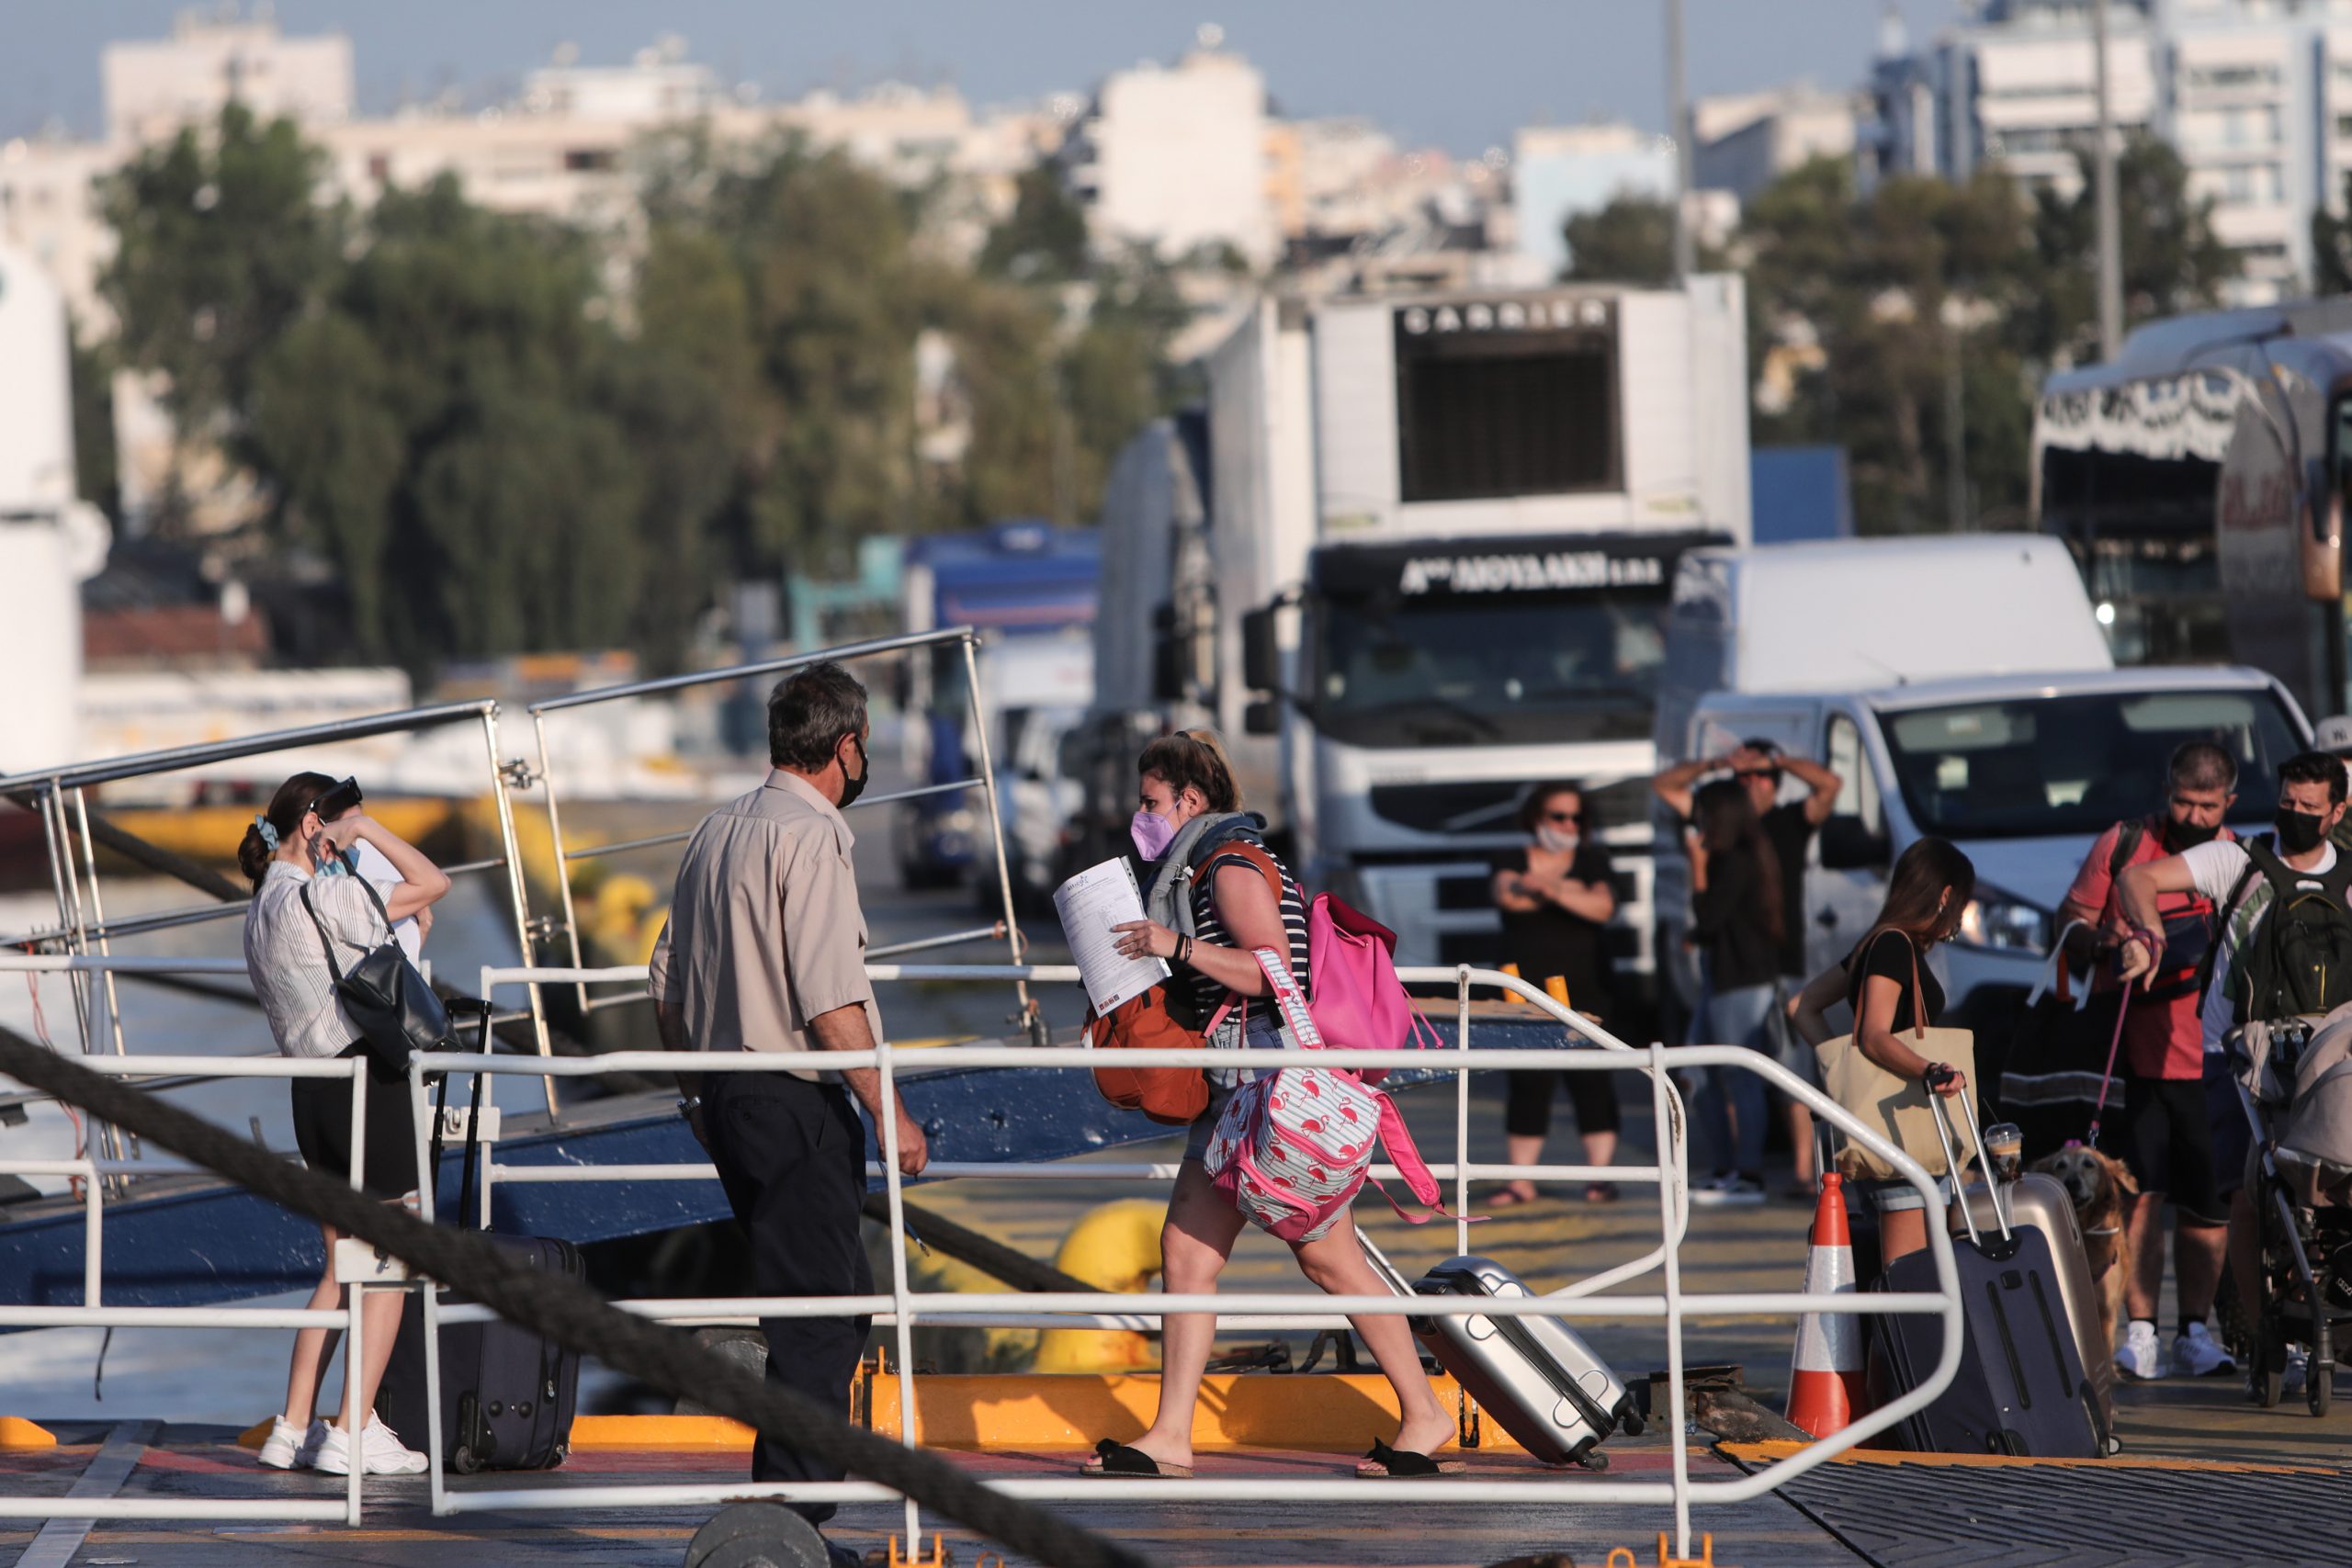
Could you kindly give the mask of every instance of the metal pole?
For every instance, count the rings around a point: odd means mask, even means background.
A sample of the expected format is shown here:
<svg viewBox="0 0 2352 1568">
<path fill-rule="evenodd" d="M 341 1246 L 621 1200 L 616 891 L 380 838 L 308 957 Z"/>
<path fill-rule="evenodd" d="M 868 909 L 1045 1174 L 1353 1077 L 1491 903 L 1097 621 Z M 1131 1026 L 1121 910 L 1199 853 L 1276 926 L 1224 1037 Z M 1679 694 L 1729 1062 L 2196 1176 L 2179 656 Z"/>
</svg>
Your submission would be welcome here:
<svg viewBox="0 0 2352 1568">
<path fill-rule="evenodd" d="M 876 1041 L 876 1052 L 882 1102 L 876 1118 L 890 1224 L 893 1313 L 896 1320 L 896 1350 L 899 1366 L 898 1403 L 902 1441 L 910 1448 L 920 1446 L 919 1417 L 914 1388 L 915 1375 L 911 1344 L 914 1312 L 909 1289 L 902 1178 L 899 1163 L 898 1113 L 899 1106 L 891 1049 L 887 1042 Z M 910 1562 L 919 1557 L 920 1514 L 913 1497 L 905 1497 L 904 1525 Z"/>
<path fill-rule="evenodd" d="M 110 944 L 103 931 L 105 919 L 99 890 L 99 881 L 86 806 L 85 790 L 77 786 L 74 792 L 74 807 L 89 885 L 91 915 L 95 920 L 98 955 L 110 958 Z M 109 967 L 100 975 L 106 1021 L 116 1056 L 128 1054 L 119 1010 L 119 998 L 115 972 Z M 136 1135 L 116 1132 L 130 1158 L 139 1159 L 143 1154 Z M 86 952 L 91 929 L 86 927 L 82 936 Z"/>
<path fill-rule="evenodd" d="M 51 861 L 53 889 L 60 914 L 62 938 L 69 953 L 87 955 L 86 927 L 80 915 L 78 878 L 73 864 L 71 838 L 64 812 L 62 789 L 53 783 L 41 791 L 43 829 Z M 74 1006 L 77 1031 L 85 1058 L 95 1054 L 88 976 L 78 971 L 69 976 L 69 994 Z M 123 1158 L 123 1134 L 110 1122 L 94 1122 L 99 1145 L 108 1159 Z"/>
<path fill-rule="evenodd" d="M 540 766 L 539 784 L 545 794 L 547 816 L 551 840 L 556 876 L 571 961 L 575 969 L 583 966 L 574 897 L 570 886 L 566 852 L 560 827 L 559 804 L 553 785 L 551 759 L 543 713 L 532 713 Z M 584 1016 L 590 1009 L 586 982 L 579 982 L 576 987 L 578 1003 Z"/>
<path fill-rule="evenodd" d="M 1023 941 L 1019 931 L 993 769 L 990 739 L 982 703 L 974 635 L 967 632 L 961 640 L 967 678 L 967 692 L 977 740 L 982 792 L 987 807 L 1011 959 L 1015 965 L 1023 963 Z M 1021 1023 L 1025 1032 L 1035 1025 L 1035 1006 L 1024 980 L 1016 982 Z"/>
<path fill-rule="evenodd" d="M 2109 81 L 2109 0 L 2093 0 L 2093 24 L 2097 120 L 2095 152 L 2098 309 L 2102 358 L 2110 364 L 2119 356 L 2122 335 L 2122 313 L 2117 161 Z"/>
<path fill-rule="evenodd" d="M 1676 1557 L 1689 1555 L 1690 1485 L 1685 1423 L 1681 1302 L 1679 1247 L 1668 1245 L 1662 1261 L 1668 1363 L 1668 1404 L 1662 1421 L 1653 1413 L 1668 1442 L 1671 1459 L 1671 1483 L 1677 1535 Z M 1653 1040 L 1650 1048 L 1655 1136 L 1659 1167 L 1662 1234 L 1669 1238 L 1676 1235 L 1676 1213 L 1682 1203 L 1680 1159 L 1675 1156 L 1678 1124 L 1668 1107 L 1668 1079 L 1661 1043 Z"/>
<path fill-rule="evenodd" d="M 513 811 L 499 755 L 496 724 L 496 706 L 492 703 L 481 714 L 489 763 L 491 788 L 503 844 L 520 953 L 525 965 L 536 963 L 526 883 L 517 840 Z M 529 1009 L 537 1053 L 544 1058 L 552 1055 L 540 986 L 536 980 L 528 984 Z M 546 1107 L 551 1122 L 560 1115 L 554 1077 L 542 1078 Z"/>
<path fill-rule="evenodd" d="M 1470 1091 L 1470 1075 L 1466 1068 L 1455 1074 L 1457 1088 L 1456 1122 L 1456 1205 L 1457 1253 L 1469 1254 L 1470 1192 L 1468 1137 Z M 1470 1048 L 1470 965 L 1459 966 L 1457 981 L 1457 1049 L 1465 1056 Z"/>
<path fill-rule="evenodd" d="M 1690 202 L 1693 177 L 1692 127 L 1688 100 L 1682 0 L 1666 0 L 1666 45 L 1668 76 L 1668 130 L 1677 152 L 1677 187 L 1674 193 L 1673 273 L 1678 285 L 1696 271 L 1694 239 L 1691 231 Z"/>
</svg>

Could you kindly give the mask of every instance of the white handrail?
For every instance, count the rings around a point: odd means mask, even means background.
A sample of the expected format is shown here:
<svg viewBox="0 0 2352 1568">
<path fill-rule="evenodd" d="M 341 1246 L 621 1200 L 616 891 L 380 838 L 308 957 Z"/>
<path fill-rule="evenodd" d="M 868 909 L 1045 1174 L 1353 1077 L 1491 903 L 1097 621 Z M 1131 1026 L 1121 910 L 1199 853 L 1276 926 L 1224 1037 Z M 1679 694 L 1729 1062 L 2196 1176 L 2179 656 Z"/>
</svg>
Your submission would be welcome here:
<svg viewBox="0 0 2352 1568">
<path fill-rule="evenodd" d="M 1252 1066 L 1410 1067 L 1465 1074 L 1497 1068 L 1643 1072 L 1651 1077 L 1659 1134 L 1652 1166 L 1505 1167 L 1466 1160 L 1466 1122 L 1457 1111 L 1457 1158 L 1436 1168 L 1464 1196 L 1470 1180 L 1528 1177 L 1656 1182 L 1664 1236 L 1652 1253 L 1546 1295 L 1518 1299 L 1344 1297 L 1278 1292 L 1138 1297 L 1118 1292 L 956 1292 L 912 1290 L 904 1265 L 906 1227 L 892 1118 L 884 1118 L 882 1160 L 868 1162 L 889 1193 L 895 1263 L 888 1292 L 860 1297 L 632 1301 L 615 1304 L 643 1318 L 674 1323 L 870 1314 L 898 1336 L 899 1365 L 911 1365 L 910 1332 L 917 1325 L 1149 1328 L 1167 1312 L 1206 1312 L 1285 1330 L 1340 1324 L 1349 1315 L 1526 1315 L 1663 1322 L 1668 1332 L 1668 1408 L 1679 1414 L 1685 1322 L 1822 1312 L 1941 1316 L 1945 1354 L 1920 1387 L 1775 1465 L 1730 1482 L 1692 1482 L 1679 1441 L 1669 1479 L 1652 1482 L 1183 1482 L 1172 1489 L 1182 1499 L 1339 1501 L 1440 1495 L 1463 1502 L 1560 1500 L 1671 1506 L 1685 1552 L 1690 1506 L 1758 1496 L 1925 1408 L 1951 1381 L 1962 1348 L 1958 1283 L 1949 1235 L 1928 1226 L 1936 1292 L 1683 1292 L 1678 1259 L 1688 1220 L 1686 1134 L 1670 1072 L 1713 1066 L 1756 1072 L 1887 1162 L 1934 1207 L 1941 1199 L 1918 1164 L 1780 1064 L 1746 1048 L 1716 1045 L 1634 1048 L 1510 976 L 1461 967 L 1402 973 L 1414 982 L 1451 981 L 1460 1004 L 1455 1050 L 1257 1050 Z M 867 1483 L 808 1485 L 559 1486 L 541 1492 L 448 1492 L 440 1458 L 438 1325 L 495 1316 L 482 1306 L 447 1306 L 425 1290 L 429 1486 L 435 1515 L 520 1508 L 695 1506 L 755 1495 L 810 1501 L 897 1496 Z M 85 1159 L 0 1165 L 85 1181 L 85 1303 L 77 1307 L 0 1308 L 0 1327 L 86 1325 L 269 1328 L 356 1325 L 356 1309 L 110 1307 L 96 1295 L 105 1215 L 97 1179 L 118 1162 Z M 409 1087 L 420 1170 L 429 1156 L 424 1074 L 454 1071 L 528 1077 L 586 1077 L 616 1072 L 759 1072 L 812 1066 L 809 1056 L 763 1053 L 637 1051 L 584 1058 L 441 1053 L 411 1055 Z M 1101 1059 L 1087 1047 L 980 1045 L 928 1048 L 909 1055 L 885 1042 L 865 1052 L 824 1054 L 824 1071 L 873 1066 L 890 1096 L 899 1077 L 965 1067 L 1082 1071 Z M 354 1169 L 364 1136 L 365 1076 L 351 1060 L 159 1055 L 83 1058 L 107 1077 L 347 1077 L 354 1083 Z M 1474 986 L 1517 996 L 1596 1048 L 1469 1048 L 1467 996 Z M 1044 1180 L 1170 1179 L 1178 1168 L 1167 1163 L 942 1162 L 928 1174 Z M 705 1161 L 618 1167 L 523 1166 L 484 1161 L 485 1181 L 709 1180 L 717 1174 Z M 197 1517 L 186 1506 L 157 1499 L 33 1499 L 0 1506 L 0 1517 Z M 871 965 L 873 979 L 1075 982 L 1070 965 Z M 1071 1480 L 992 1482 L 1009 1495 L 1043 1500 L 1170 1496 L 1170 1483 Z M 503 985 L 643 980 L 645 968 L 484 967 L 481 996 Z M 205 1517 L 359 1519 L 356 1475 L 347 1505 L 269 1500 L 219 1504 Z M 3 954 L 0 968 L 187 969 L 205 961 Z M 1227 1050 L 1122 1052 L 1122 1066 L 1230 1066 Z M 1603 1296 L 1596 1292 L 1662 1266 L 1663 1292 Z M 912 1442 L 921 1433 L 915 1379 L 900 1380 L 901 1431 Z M 430 1179 L 419 1193 L 428 1219 L 436 1198 Z"/>
<path fill-rule="evenodd" d="M 362 1367 L 363 1285 L 351 1283 L 346 1305 L 335 1308 L 224 1306 L 176 1307 L 108 1305 L 102 1299 L 104 1205 L 101 1176 L 130 1162 L 82 1158 L 0 1159 L 0 1174 L 66 1176 L 81 1180 L 85 1218 L 83 1301 L 72 1306 L 0 1306 L 0 1330 L 69 1327 L 208 1329 L 338 1329 L 345 1334 L 345 1408 L 356 1409 Z M 266 1496 L 201 1500 L 149 1496 L 0 1498 L 0 1519 L 131 1519 L 338 1520 L 356 1528 L 362 1520 L 364 1464 L 351 1467 L 341 1502 Z M 360 1188 L 365 1168 L 368 1065 L 365 1057 L 327 1058 L 88 1055 L 79 1065 L 103 1076 L 123 1078 L 177 1075 L 195 1069 L 237 1077 L 343 1078 L 351 1084 L 349 1142 L 352 1187 Z M 141 961 L 115 958 L 107 965 L 126 969 Z"/>
<path fill-rule="evenodd" d="M 858 1297 L 693 1300 L 617 1303 L 640 1316 L 670 1322 L 869 1314 L 898 1332 L 900 1366 L 911 1365 L 908 1336 L 914 1324 L 1147 1327 L 1170 1312 L 1201 1312 L 1290 1326 L 1351 1314 L 1655 1319 L 1668 1325 L 1669 1421 L 1680 1420 L 1684 1321 L 1826 1312 L 1868 1315 L 1935 1314 L 1944 1319 L 1943 1356 L 1921 1386 L 1786 1461 L 1733 1483 L 1692 1483 L 1682 1443 L 1674 1442 L 1671 1479 L 1662 1483 L 1182 1482 L 1175 1494 L 1188 1499 L 1345 1501 L 1441 1495 L 1463 1501 L 1667 1502 L 1674 1508 L 1679 1551 L 1687 1552 L 1691 1502 L 1740 1500 L 1767 1491 L 1896 1424 L 1937 1397 L 1956 1373 L 1962 1348 L 1959 1290 L 1950 1238 L 1939 1226 L 1928 1227 L 1939 1287 L 1935 1292 L 1682 1292 L 1678 1263 L 1688 1218 L 1686 1134 L 1669 1073 L 1682 1067 L 1725 1066 L 1758 1072 L 1893 1167 L 1934 1208 L 1941 1199 L 1918 1163 L 1779 1063 L 1744 1047 L 1706 1045 L 1636 1050 L 1514 976 L 1466 967 L 1399 971 L 1408 982 L 1451 981 L 1457 987 L 1457 1050 L 1254 1050 L 1251 1066 L 1432 1067 L 1455 1073 L 1510 1067 L 1645 1072 L 1652 1079 L 1659 1138 L 1655 1166 L 1608 1168 L 1620 1179 L 1657 1181 L 1665 1236 L 1656 1253 L 1552 1294 L 1511 1300 L 1316 1296 L 1321 1314 L 1297 1314 L 1298 1294 L 1154 1295 L 1147 1307 L 1123 1292 L 916 1292 L 906 1283 L 904 1214 L 892 1117 L 878 1118 L 895 1261 L 890 1293 Z M 432 1494 L 435 1515 L 567 1505 L 576 1507 L 694 1506 L 754 1495 L 812 1501 L 893 1496 L 875 1485 L 560 1487 L 545 1494 L 446 1491 L 435 1437 Z M 808 1055 L 733 1052 L 630 1052 L 550 1064 L 449 1053 L 411 1057 L 411 1084 L 422 1127 L 425 1072 L 532 1073 L 768 1071 L 812 1066 Z M 891 1098 L 899 1076 L 971 1066 L 1046 1070 L 1085 1069 L 1101 1059 L 1087 1047 L 949 1046 L 902 1056 L 886 1042 L 868 1051 L 823 1054 L 823 1071 L 874 1066 Z M 1468 992 L 1477 985 L 1522 998 L 1599 1049 L 1468 1049 Z M 1075 982 L 1072 966 L 868 964 L 875 981 L 954 979 Z M 995 1483 L 1009 1495 L 1043 1499 L 1169 1496 L 1168 1483 L 1088 1480 Z M 641 969 L 574 970 L 485 967 L 481 995 L 504 984 L 641 978 Z M 1230 1052 L 1206 1049 L 1121 1052 L 1122 1066 L 1229 1066 Z M 1663 1264 L 1663 1294 L 1595 1296 L 1595 1292 Z M 1493 1168 L 1466 1161 L 1466 1116 L 1457 1116 L 1457 1158 L 1447 1169 L 1464 1196 L 1468 1180 Z M 566 1169 L 498 1165 L 502 1180 L 593 1180 Z M 914 1378 L 900 1379 L 901 1432 L 912 1442 L 919 1430 Z M 442 1307 L 427 1291 L 428 1324 L 494 1316 L 483 1307 Z M 1040 1165 L 985 1165 L 989 1176 L 1036 1176 Z M 682 1161 L 674 1179 L 704 1179 L 707 1165 Z M 1114 1168 L 1170 1169 L 1085 1166 L 1074 1168 L 1097 1180 Z"/>
</svg>

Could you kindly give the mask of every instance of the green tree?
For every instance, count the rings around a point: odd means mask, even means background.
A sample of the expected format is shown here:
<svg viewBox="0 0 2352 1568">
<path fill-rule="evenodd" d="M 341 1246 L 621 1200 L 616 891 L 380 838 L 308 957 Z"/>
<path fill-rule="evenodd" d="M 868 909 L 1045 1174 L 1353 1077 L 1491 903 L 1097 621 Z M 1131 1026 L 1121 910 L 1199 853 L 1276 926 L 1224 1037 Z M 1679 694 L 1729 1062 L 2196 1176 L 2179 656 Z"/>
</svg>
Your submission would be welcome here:
<svg viewBox="0 0 2352 1568">
<path fill-rule="evenodd" d="M 76 323 L 71 344 L 70 372 L 77 494 L 116 519 L 119 517 L 119 485 L 112 380 L 117 360 L 113 339 L 85 339 Z"/>
<path fill-rule="evenodd" d="M 253 396 L 257 363 L 281 333 L 316 305 L 337 274 L 346 226 L 345 211 L 318 199 L 324 155 L 302 140 L 290 119 L 261 123 L 243 105 L 232 102 L 207 133 L 192 128 L 136 155 L 100 186 L 100 208 L 117 240 L 117 252 L 100 274 L 99 287 L 119 321 L 118 351 L 124 365 L 168 377 L 163 402 L 184 439 L 223 441 L 234 450 Z"/>
<path fill-rule="evenodd" d="M 1882 182 L 1866 198 L 1858 195 L 1846 170 L 1823 161 L 1788 175 L 1752 203 L 1740 239 L 1747 260 L 1759 370 L 1797 367 L 1789 408 L 1756 423 L 1758 441 L 1828 440 L 1848 448 L 1859 525 L 1872 533 L 1980 525 L 1989 516 L 2008 516 L 2022 499 L 2028 367 L 2001 331 L 2032 285 L 2026 208 L 2011 180 L 1997 170 L 1983 171 L 1963 185 L 1917 177 Z"/>
<path fill-rule="evenodd" d="M 1569 254 L 1562 276 L 1567 281 L 1623 283 L 1661 288 L 1672 281 L 1674 218 L 1670 204 L 1637 196 L 1619 195 L 1600 209 L 1571 214 L 1564 222 L 1562 232 Z"/>
<path fill-rule="evenodd" d="M 2313 293 L 2327 297 L 2352 291 L 2352 218 L 2342 216 L 2324 204 L 2312 212 L 2309 227 L 2314 259 Z M 2347 212 L 2352 212 L 2352 173 L 2347 173 L 2343 186 Z"/>
<path fill-rule="evenodd" d="M 2222 286 L 2242 273 L 2241 256 L 2215 235 L 2211 220 L 2214 200 L 2189 197 L 2186 168 L 2175 149 L 2163 141 L 2143 136 L 2131 139 L 2118 153 L 2117 181 L 2125 324 L 2213 307 Z M 2096 281 L 2096 174 L 2088 148 L 2078 151 L 2080 190 L 2069 199 L 2046 187 L 2037 193 L 2033 226 L 2042 280 L 2022 321 L 2030 329 L 2029 351 L 2052 360 L 2086 360 L 2098 357 Z"/>
<path fill-rule="evenodd" d="M 1017 177 L 1013 211 L 989 232 L 978 261 L 981 273 L 1029 282 L 1052 283 L 1073 281 L 1089 276 L 1090 244 L 1084 211 L 1067 190 L 1057 167 L 1049 160 L 1042 160 Z"/>
</svg>

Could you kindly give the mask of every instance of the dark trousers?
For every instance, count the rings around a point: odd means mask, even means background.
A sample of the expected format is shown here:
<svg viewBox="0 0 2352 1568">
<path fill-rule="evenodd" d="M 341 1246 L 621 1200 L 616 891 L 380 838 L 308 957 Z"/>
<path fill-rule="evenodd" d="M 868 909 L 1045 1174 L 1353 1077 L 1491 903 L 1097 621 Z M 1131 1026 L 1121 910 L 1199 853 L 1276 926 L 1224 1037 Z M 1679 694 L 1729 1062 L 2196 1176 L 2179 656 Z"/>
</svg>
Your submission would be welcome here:
<svg viewBox="0 0 2352 1568">
<path fill-rule="evenodd" d="M 1621 1121 L 1616 1073 L 1516 1070 L 1507 1071 L 1505 1129 L 1510 1135 L 1541 1137 L 1548 1134 L 1555 1080 L 1564 1080 L 1576 1117 L 1579 1134 L 1619 1132 Z"/>
<path fill-rule="evenodd" d="M 752 1289 L 764 1297 L 870 1294 L 873 1277 L 861 1235 L 866 1134 L 848 1091 L 838 1083 L 813 1083 L 780 1073 L 712 1075 L 707 1079 L 705 1124 L 713 1158 L 732 1208 L 749 1238 Z M 766 1377 L 846 1419 L 852 1382 L 871 1325 L 870 1316 L 762 1319 L 767 1351 Z M 752 1479 L 758 1482 L 826 1482 L 842 1480 L 844 1467 L 828 1457 L 798 1454 L 763 1437 L 753 1449 Z M 812 1522 L 822 1523 L 837 1511 L 831 1503 L 796 1506 Z"/>
</svg>

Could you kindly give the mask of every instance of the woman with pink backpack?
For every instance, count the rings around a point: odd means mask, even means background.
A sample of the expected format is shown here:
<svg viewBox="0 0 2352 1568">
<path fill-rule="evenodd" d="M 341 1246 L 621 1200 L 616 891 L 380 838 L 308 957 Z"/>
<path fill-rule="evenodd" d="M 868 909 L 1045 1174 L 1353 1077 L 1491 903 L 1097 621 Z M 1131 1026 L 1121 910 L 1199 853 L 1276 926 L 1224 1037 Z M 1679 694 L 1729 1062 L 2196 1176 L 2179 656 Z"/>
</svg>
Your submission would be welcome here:
<svg viewBox="0 0 2352 1568">
<path fill-rule="evenodd" d="M 1216 1046 L 1272 1048 L 1284 1044 L 1280 1001 L 1301 1009 L 1309 979 L 1308 912 L 1299 888 L 1259 838 L 1263 819 L 1246 813 L 1223 747 L 1209 730 L 1191 730 L 1158 739 L 1139 757 L 1139 803 L 1131 831 L 1148 876 L 1146 919 L 1119 926 L 1122 952 L 1167 959 L 1175 972 L 1169 994 L 1216 1022 L 1208 1040 Z M 1213 1181 L 1207 1165 L 1211 1143 L 1229 1104 L 1255 1073 L 1237 1067 L 1209 1073 L 1209 1107 L 1192 1123 L 1161 1234 L 1164 1289 L 1170 1294 L 1211 1293 L 1247 1219 L 1229 1187 Z M 1193 1411 L 1216 1328 L 1213 1314 L 1170 1314 L 1164 1321 L 1159 1405 L 1150 1428 L 1131 1445 L 1102 1438 L 1083 1469 L 1089 1476 L 1191 1476 Z M 1377 1440 L 1355 1469 L 1360 1477 L 1422 1477 L 1461 1468 L 1431 1457 L 1454 1437 L 1454 1423 L 1425 1376 L 1407 1318 L 1386 1315 L 1352 1318 L 1353 1327 L 1396 1389 L 1403 1418 L 1394 1445 Z M 1303 1274 L 1326 1292 L 1379 1296 L 1391 1289 L 1369 1262 L 1352 1225 L 1325 1213 L 1315 1230 L 1290 1242 Z M 1243 852 L 1222 855 L 1204 878 L 1190 874 L 1214 850 L 1237 843 Z M 1285 955 L 1288 996 L 1274 996 Z"/>
</svg>

